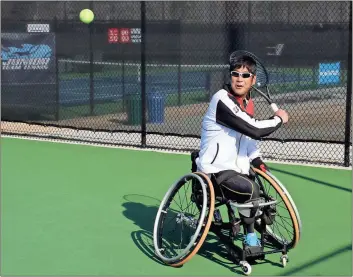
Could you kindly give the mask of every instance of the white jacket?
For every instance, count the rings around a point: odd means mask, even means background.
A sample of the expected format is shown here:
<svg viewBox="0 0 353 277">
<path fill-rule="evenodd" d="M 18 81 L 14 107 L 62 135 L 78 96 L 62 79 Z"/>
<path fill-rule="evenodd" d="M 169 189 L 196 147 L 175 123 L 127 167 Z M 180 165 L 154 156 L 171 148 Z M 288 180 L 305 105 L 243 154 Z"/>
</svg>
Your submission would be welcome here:
<svg viewBox="0 0 353 277">
<path fill-rule="evenodd" d="M 257 120 L 253 118 L 240 108 L 240 106 L 236 99 L 226 89 L 220 89 L 212 98 L 202 123 L 201 141 L 199 157 L 196 161 L 198 170 L 207 174 L 214 173 L 225 170 L 234 170 L 243 174 L 249 174 L 250 162 L 261 155 L 256 143 L 257 140 L 272 133 L 282 125 L 282 121 L 280 117 L 276 116 L 266 120 Z"/>
</svg>

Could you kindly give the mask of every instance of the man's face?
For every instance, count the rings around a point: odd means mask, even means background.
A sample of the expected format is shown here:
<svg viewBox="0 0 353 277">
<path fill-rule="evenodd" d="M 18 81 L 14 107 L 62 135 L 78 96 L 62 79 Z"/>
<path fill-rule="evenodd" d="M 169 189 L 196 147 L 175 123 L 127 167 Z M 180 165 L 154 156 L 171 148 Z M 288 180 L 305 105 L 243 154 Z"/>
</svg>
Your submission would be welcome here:
<svg viewBox="0 0 353 277">
<path fill-rule="evenodd" d="M 232 88 L 236 95 L 240 96 L 241 97 L 246 97 L 247 93 L 250 91 L 252 84 L 253 86 L 256 82 L 256 76 L 253 75 L 247 78 L 243 78 L 245 77 L 240 75 L 238 76 L 233 76 L 232 74 L 231 79 L 231 84 Z M 250 73 L 247 68 L 243 66 L 243 67 L 237 69 L 233 69 L 233 71 L 241 73 Z"/>
</svg>

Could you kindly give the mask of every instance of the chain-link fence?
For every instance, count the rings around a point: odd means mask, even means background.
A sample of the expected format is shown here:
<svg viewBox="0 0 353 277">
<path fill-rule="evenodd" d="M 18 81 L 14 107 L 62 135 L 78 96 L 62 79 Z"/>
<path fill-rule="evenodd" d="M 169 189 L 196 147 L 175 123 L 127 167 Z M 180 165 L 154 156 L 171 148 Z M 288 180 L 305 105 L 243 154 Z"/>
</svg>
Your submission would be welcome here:
<svg viewBox="0 0 353 277">
<path fill-rule="evenodd" d="M 5 2 L 1 2 L 2 30 L 1 131 L 6 134 L 48 137 L 100 143 L 185 150 L 198 149 L 202 118 L 206 111 L 210 99 L 229 79 L 227 63 L 229 55 L 233 50 L 246 49 L 263 59 L 270 73 L 271 91 L 276 102 L 290 114 L 290 122 L 260 143 L 265 157 L 273 159 L 337 164 L 349 166 L 351 162 L 352 133 L 351 128 L 351 29 L 351 1 L 315 2 L 262 2 L 212 1 L 100 2 Z M 264 118 L 271 115 L 271 110 L 264 100 L 254 93 L 256 118 Z M 94 11 L 95 19 L 90 25 L 79 21 L 79 12 L 88 7 Z"/>
</svg>

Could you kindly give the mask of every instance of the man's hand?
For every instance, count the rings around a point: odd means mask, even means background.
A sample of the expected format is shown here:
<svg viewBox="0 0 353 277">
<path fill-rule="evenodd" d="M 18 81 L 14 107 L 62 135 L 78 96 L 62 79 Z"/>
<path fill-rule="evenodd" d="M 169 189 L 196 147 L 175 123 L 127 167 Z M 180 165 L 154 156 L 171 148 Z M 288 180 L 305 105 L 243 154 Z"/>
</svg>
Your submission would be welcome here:
<svg viewBox="0 0 353 277">
<path fill-rule="evenodd" d="M 275 111 L 275 115 L 280 117 L 282 120 L 284 124 L 288 122 L 289 117 L 288 113 L 284 110 L 280 109 L 276 112 Z"/>
<path fill-rule="evenodd" d="M 260 157 L 258 157 L 253 160 L 252 160 L 251 164 L 256 168 L 264 172 L 270 171 L 269 170 L 269 169 L 265 163 L 264 163 Z"/>
</svg>

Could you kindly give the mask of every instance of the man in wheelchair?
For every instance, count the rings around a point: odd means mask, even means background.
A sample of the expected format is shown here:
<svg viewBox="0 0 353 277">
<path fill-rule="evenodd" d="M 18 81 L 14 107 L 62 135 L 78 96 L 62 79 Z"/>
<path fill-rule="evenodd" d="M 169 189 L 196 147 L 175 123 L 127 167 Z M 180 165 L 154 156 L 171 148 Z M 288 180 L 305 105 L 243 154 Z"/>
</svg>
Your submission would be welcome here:
<svg viewBox="0 0 353 277">
<path fill-rule="evenodd" d="M 256 82 L 256 64 L 255 60 L 248 56 L 244 55 L 230 59 L 230 84 L 226 84 L 217 92 L 213 96 L 210 102 L 209 107 L 202 121 L 202 129 L 200 150 L 196 159 L 197 170 L 206 174 L 212 178 L 222 193 L 225 198 L 240 203 L 250 202 L 260 197 L 259 187 L 255 183 L 251 175 L 251 165 L 265 172 L 269 169 L 262 160 L 260 151 L 256 144 L 256 140 L 269 135 L 274 132 L 284 124 L 288 122 L 288 116 L 287 112 L 283 110 L 279 110 L 270 118 L 266 120 L 258 120 L 254 118 L 254 104 L 250 94 L 251 88 Z M 254 228 L 254 213 L 243 213 L 239 215 L 246 224 L 246 235 L 244 240 L 244 244 L 249 247 L 256 247 L 260 246 L 260 242 L 256 235 Z"/>
<path fill-rule="evenodd" d="M 251 87 L 256 81 L 256 62 L 249 56 L 237 56 L 232 54 L 230 61 L 230 84 L 225 84 L 212 98 L 202 123 L 202 127 L 200 151 L 191 153 L 192 165 L 191 172 L 182 176 L 169 188 L 160 204 L 155 220 L 153 232 L 153 241 L 155 253 L 163 262 L 174 267 L 179 267 L 186 263 L 198 252 L 205 240 L 209 231 L 213 232 L 225 245 L 230 258 L 241 266 L 246 275 L 251 274 L 251 261 L 263 260 L 267 254 L 282 253 L 281 262 L 284 267 L 288 260 L 287 252 L 296 246 L 300 238 L 301 230 L 301 222 L 298 211 L 293 200 L 284 185 L 268 170 L 255 141 L 274 132 L 283 124 L 288 123 L 288 114 L 283 110 L 279 110 L 267 120 L 254 120 L 254 106 L 250 93 Z M 228 212 L 229 222 L 223 222 L 219 208 L 225 204 Z M 243 227 L 244 240 L 242 249 L 236 246 L 236 241 L 239 236 L 241 227 Z M 236 209 L 239 213 L 239 217 L 234 215 Z M 258 70 L 258 78 L 261 79 L 261 72 Z M 262 236 L 257 237 L 255 230 Z"/>
</svg>

